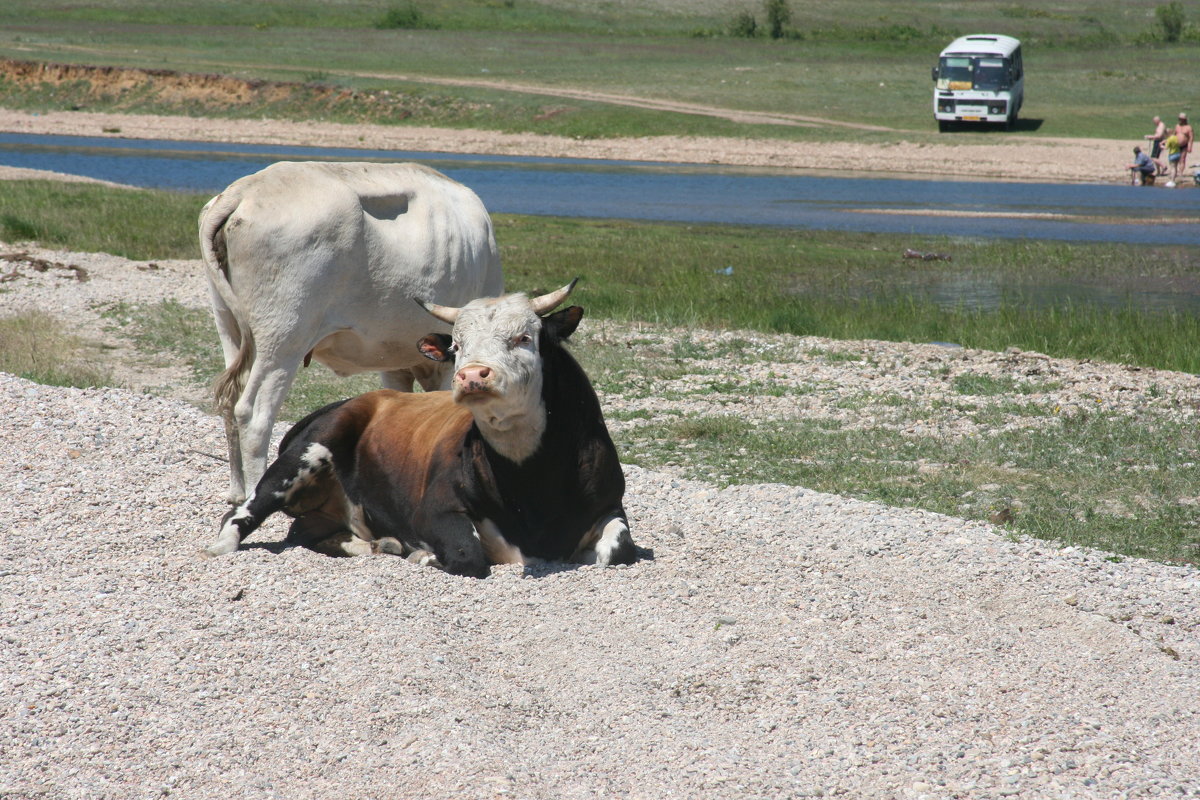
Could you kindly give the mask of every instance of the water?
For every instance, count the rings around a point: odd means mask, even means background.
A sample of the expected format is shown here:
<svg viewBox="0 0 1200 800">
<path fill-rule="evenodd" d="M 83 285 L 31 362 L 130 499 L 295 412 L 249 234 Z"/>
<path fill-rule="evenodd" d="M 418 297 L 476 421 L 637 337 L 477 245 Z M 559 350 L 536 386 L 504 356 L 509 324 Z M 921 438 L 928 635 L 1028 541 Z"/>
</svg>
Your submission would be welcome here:
<svg viewBox="0 0 1200 800">
<path fill-rule="evenodd" d="M 414 160 L 433 166 L 474 189 L 492 212 L 705 223 L 756 224 L 816 229 L 960 236 L 974 238 L 1025 238 L 1155 244 L 1196 244 L 1200 239 L 1200 191 L 1170 191 L 1119 185 L 1043 184 L 853 178 L 772 173 L 653 162 L 467 155 L 418 152 L 7 134 L 0 134 L 0 163 L 90 176 L 139 186 L 214 194 L 236 179 L 280 160 Z"/>
<path fill-rule="evenodd" d="M 144 187 L 215 194 L 233 181 L 279 160 L 420 161 L 475 189 L 490 210 L 497 213 L 782 226 L 796 228 L 984 238 L 1020 238 L 1163 245 L 1200 243 L 1200 189 L 1163 190 L 1119 185 L 1045 184 L 855 178 L 650 162 L 449 154 L 441 153 L 12 134 L 0 134 L 0 163 L 82 175 Z M 949 307 L 994 308 L 1017 291 L 1024 301 L 1048 306 L 1068 303 L 1200 313 L 1200 289 L 1195 285 L 1150 287 L 1131 282 L 1120 285 L 1038 285 L 1011 287 L 994 279 L 935 264 L 922 277 L 880 276 L 881 285 Z"/>
</svg>

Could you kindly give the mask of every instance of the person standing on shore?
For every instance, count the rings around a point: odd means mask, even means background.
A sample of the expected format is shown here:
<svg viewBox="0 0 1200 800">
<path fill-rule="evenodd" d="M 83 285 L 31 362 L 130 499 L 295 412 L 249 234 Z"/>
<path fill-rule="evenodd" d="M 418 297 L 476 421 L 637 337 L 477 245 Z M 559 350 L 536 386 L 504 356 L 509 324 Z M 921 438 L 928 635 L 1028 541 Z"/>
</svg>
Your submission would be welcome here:
<svg viewBox="0 0 1200 800">
<path fill-rule="evenodd" d="M 1174 132 L 1179 144 L 1181 156 L 1179 162 L 1179 171 L 1186 175 L 1186 171 L 1188 156 L 1191 153 L 1194 139 L 1194 135 L 1192 127 L 1188 122 L 1187 113 L 1181 112 L 1178 117 L 1178 122 L 1175 128 Z"/>
<path fill-rule="evenodd" d="M 1150 158 L 1156 166 L 1158 175 L 1161 176 L 1165 175 L 1167 171 L 1166 166 L 1158 159 L 1162 151 L 1163 141 L 1167 134 L 1167 129 L 1165 124 L 1157 114 L 1152 120 L 1155 126 L 1154 132 L 1144 136 L 1151 144 Z"/>
<path fill-rule="evenodd" d="M 1172 173 L 1168 182 L 1167 186 L 1173 187 L 1176 180 L 1179 176 L 1179 167 L 1181 156 L 1181 152 L 1178 135 L 1172 130 L 1164 141 L 1164 147 L 1167 156 L 1167 160 L 1171 167 Z"/>
</svg>

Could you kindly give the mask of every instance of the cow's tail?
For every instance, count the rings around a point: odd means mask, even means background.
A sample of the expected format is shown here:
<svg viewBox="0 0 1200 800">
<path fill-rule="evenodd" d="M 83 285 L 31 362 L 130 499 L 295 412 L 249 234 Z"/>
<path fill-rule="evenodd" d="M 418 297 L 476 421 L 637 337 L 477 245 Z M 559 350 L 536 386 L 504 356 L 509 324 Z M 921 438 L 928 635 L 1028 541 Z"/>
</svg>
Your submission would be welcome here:
<svg viewBox="0 0 1200 800">
<path fill-rule="evenodd" d="M 201 211 L 199 221 L 199 236 L 202 258 L 213 293 L 214 313 L 221 314 L 224 309 L 235 322 L 238 345 L 237 356 L 214 381 L 214 393 L 217 410 L 230 414 L 245 386 L 245 379 L 254 360 L 255 346 L 253 335 L 243 306 L 228 280 L 228 263 L 225 224 L 241 202 L 240 192 L 228 190 L 210 200 Z"/>
</svg>

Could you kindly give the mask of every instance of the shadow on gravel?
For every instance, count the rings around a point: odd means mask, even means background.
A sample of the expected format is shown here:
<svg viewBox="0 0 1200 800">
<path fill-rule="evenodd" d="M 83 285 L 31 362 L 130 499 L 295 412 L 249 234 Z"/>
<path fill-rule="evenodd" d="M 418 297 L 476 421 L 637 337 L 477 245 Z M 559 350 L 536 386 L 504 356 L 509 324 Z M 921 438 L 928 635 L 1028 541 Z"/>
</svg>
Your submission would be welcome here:
<svg viewBox="0 0 1200 800">
<path fill-rule="evenodd" d="M 585 565 L 575 563 L 555 561 L 541 561 L 524 566 L 523 573 L 526 577 L 539 578 L 576 570 Z M 264 550 L 274 555 L 278 555 L 287 550 L 302 546 L 288 541 L 278 541 L 274 542 L 265 542 L 243 543 L 238 550 Z M 637 562 L 656 560 L 654 549 L 637 546 Z"/>
</svg>

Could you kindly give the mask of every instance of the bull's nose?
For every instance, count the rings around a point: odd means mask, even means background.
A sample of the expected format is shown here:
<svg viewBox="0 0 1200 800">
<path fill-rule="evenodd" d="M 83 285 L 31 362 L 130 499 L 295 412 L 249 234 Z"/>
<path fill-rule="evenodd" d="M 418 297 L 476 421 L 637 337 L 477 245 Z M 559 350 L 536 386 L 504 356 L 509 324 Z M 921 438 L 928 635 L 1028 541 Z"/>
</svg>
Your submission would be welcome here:
<svg viewBox="0 0 1200 800">
<path fill-rule="evenodd" d="M 456 374 L 456 380 L 462 383 L 468 383 L 481 382 L 487 380 L 491 373 L 490 367 L 479 365 L 472 365 L 460 369 Z"/>
</svg>

